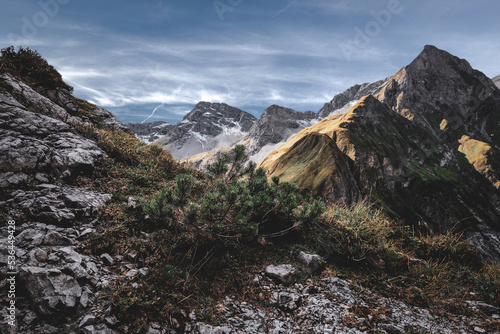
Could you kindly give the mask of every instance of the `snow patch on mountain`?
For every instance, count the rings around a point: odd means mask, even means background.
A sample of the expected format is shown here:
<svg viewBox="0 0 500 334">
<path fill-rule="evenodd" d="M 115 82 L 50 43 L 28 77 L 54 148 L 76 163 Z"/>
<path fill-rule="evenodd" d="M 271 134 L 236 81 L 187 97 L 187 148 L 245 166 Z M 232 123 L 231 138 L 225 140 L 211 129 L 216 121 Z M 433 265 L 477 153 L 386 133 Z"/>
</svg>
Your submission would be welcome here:
<svg viewBox="0 0 500 334">
<path fill-rule="evenodd" d="M 500 87 L 500 75 L 492 79 L 495 84 L 499 89 Z"/>
</svg>

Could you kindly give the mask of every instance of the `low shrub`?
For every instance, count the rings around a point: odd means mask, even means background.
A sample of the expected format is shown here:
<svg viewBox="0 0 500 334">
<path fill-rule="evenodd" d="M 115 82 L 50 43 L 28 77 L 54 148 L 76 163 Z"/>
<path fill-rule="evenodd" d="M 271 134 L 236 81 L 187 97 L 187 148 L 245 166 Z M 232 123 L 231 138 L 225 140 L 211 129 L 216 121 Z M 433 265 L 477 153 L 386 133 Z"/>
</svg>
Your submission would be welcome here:
<svg viewBox="0 0 500 334">
<path fill-rule="evenodd" d="M 33 88 L 35 90 L 44 95 L 46 90 L 54 90 L 58 88 L 66 89 L 71 93 L 73 92 L 73 88 L 64 82 L 60 73 L 43 58 L 37 51 L 21 47 L 16 52 L 15 47 L 11 46 L 6 48 L 1 49 L 0 62 L 0 71 L 9 73 Z"/>
</svg>

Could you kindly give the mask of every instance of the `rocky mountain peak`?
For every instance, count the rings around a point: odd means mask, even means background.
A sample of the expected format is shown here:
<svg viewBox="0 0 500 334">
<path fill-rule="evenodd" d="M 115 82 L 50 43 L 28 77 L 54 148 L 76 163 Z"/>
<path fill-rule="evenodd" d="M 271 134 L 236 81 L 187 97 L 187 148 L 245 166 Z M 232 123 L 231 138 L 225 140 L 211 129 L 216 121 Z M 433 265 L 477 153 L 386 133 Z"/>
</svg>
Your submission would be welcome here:
<svg viewBox="0 0 500 334">
<path fill-rule="evenodd" d="M 254 116 L 246 112 L 234 107 L 228 105 L 224 103 L 214 103 L 202 101 L 197 104 L 185 117 L 184 115 L 183 121 L 200 122 L 222 118 L 227 118 L 237 122 L 242 126 L 243 131 L 247 131 L 253 124 L 257 120 Z"/>
<path fill-rule="evenodd" d="M 404 68 L 405 75 L 415 83 L 419 82 L 424 84 L 426 89 L 438 93 L 442 92 L 442 89 L 451 85 L 460 85 L 461 91 L 467 86 L 463 84 L 474 84 L 474 81 L 492 89 L 491 80 L 478 70 L 473 69 L 468 61 L 457 57 L 449 53 L 434 46 L 426 45 L 424 49 L 409 65 Z"/>
<path fill-rule="evenodd" d="M 345 189 L 358 189 L 361 195 L 375 194 L 377 200 L 391 202 L 390 209 L 409 222 L 425 221 L 435 231 L 466 230 L 466 237 L 488 259 L 499 259 L 498 224 L 500 213 L 499 198 L 500 177 L 498 148 L 500 144 L 498 113 L 500 102 L 500 92 L 489 78 L 471 67 L 468 62 L 432 46 L 426 46 L 420 55 L 410 64 L 399 71 L 375 90 L 374 94 L 365 96 L 344 113 L 324 118 L 321 122 L 301 131 L 265 158 L 260 165 L 282 180 L 295 182 L 301 186 L 320 190 L 331 202 L 357 197 Z M 326 140 L 314 141 L 316 156 L 307 151 L 299 154 L 298 145 L 313 144 L 311 133 L 325 134 L 332 139 L 343 154 L 347 155 L 349 166 L 332 169 L 330 161 L 342 161 L 335 147 Z M 346 98 L 359 94 L 360 88 L 355 86 L 336 99 L 345 103 Z M 329 105 L 334 111 L 335 98 Z M 321 150 L 328 150 L 332 154 L 328 155 Z"/>
<path fill-rule="evenodd" d="M 481 72 L 472 68 L 468 62 L 433 46 L 426 46 L 419 56 L 407 66 L 403 68 L 379 88 L 373 95 L 391 108 L 410 120 L 433 130 L 437 136 L 440 132 L 440 123 L 444 120 L 454 119 L 461 124 L 467 123 L 468 119 L 478 114 L 482 104 L 490 98 L 500 98 L 500 94 L 493 81 Z"/>
<path fill-rule="evenodd" d="M 239 138 L 246 134 L 257 120 L 255 117 L 247 112 L 223 103 L 199 102 L 183 119 L 180 123 L 168 128 L 166 135 L 159 140 L 160 144 L 173 155 L 176 159 L 181 160 L 201 153 L 210 151 L 216 148 L 228 146 Z"/>
<path fill-rule="evenodd" d="M 279 117 L 284 117 L 294 119 L 301 119 L 310 118 L 315 116 L 315 113 L 311 112 L 310 111 L 306 113 L 298 112 L 290 108 L 283 107 L 278 105 L 272 105 L 266 109 L 262 115 L 261 118 L 265 118 L 270 117 L 274 118 Z"/>
<path fill-rule="evenodd" d="M 414 60 L 408 67 L 416 66 L 417 64 L 421 64 L 429 69 L 436 66 L 437 64 L 441 64 L 446 63 L 452 65 L 466 66 L 470 68 L 469 63 L 465 59 L 461 59 L 451 54 L 432 45 L 426 45 L 422 51 Z"/>
</svg>

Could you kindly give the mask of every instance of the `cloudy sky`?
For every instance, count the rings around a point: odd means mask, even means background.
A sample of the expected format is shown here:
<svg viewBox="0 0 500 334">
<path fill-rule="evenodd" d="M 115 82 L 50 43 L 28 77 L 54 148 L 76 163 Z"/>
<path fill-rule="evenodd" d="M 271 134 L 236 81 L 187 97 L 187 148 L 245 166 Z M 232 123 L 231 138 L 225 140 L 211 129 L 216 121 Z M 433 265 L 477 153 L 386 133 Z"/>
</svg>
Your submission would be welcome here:
<svg viewBox="0 0 500 334">
<path fill-rule="evenodd" d="M 123 122 L 141 122 L 156 112 L 149 120 L 179 121 L 199 101 L 224 102 L 259 116 L 272 103 L 303 111 L 317 111 L 336 94 L 357 83 L 371 82 L 390 76 L 417 56 L 425 44 L 433 44 L 469 61 L 472 66 L 492 77 L 500 74 L 500 0 L 214 0 L 0 0 L 0 46 L 5 47 L 10 45 L 30 47 L 37 50 L 62 73 L 64 80 L 75 88 L 75 95 L 98 104 L 110 110 Z"/>
</svg>

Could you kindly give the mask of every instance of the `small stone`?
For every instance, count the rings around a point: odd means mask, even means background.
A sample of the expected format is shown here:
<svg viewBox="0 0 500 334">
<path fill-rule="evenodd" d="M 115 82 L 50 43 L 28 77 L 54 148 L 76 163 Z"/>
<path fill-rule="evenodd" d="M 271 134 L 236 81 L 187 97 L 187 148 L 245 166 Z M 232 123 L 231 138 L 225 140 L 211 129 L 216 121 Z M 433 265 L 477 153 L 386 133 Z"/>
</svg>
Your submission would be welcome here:
<svg viewBox="0 0 500 334">
<path fill-rule="evenodd" d="M 31 245 L 36 246 L 37 246 L 41 245 L 44 241 L 44 234 L 40 233 L 39 233 L 33 237 L 33 241 L 32 239 Z"/>
<path fill-rule="evenodd" d="M 30 325 L 37 317 L 36 313 L 32 311 L 29 311 L 25 316 L 23 320 L 24 323 L 28 325 Z"/>
<path fill-rule="evenodd" d="M 86 314 L 82 319 L 79 324 L 80 329 L 81 328 L 89 326 L 95 324 L 96 320 L 96 318 L 95 316 L 91 314 Z"/>
<path fill-rule="evenodd" d="M 96 334 L 96 332 L 94 326 L 90 325 L 91 326 L 87 326 L 83 328 L 83 333 L 88 334 Z"/>
<path fill-rule="evenodd" d="M 98 269 L 95 263 L 88 261 L 90 262 L 86 262 L 85 265 L 87 269 L 87 273 L 90 275 L 97 273 L 98 273 Z"/>
<path fill-rule="evenodd" d="M 278 296 L 278 302 L 281 307 L 286 310 L 292 311 L 298 308 L 300 301 L 302 297 L 297 293 L 284 292 L 280 292 Z"/>
<path fill-rule="evenodd" d="M 146 276 L 148 274 L 149 270 L 149 268 L 145 267 L 143 269 L 142 267 L 139 271 L 139 272 L 142 276 Z"/>
<path fill-rule="evenodd" d="M 161 330 L 155 329 L 151 327 L 150 326 L 147 332 L 147 334 L 160 334 L 162 333 Z"/>
<path fill-rule="evenodd" d="M 87 291 L 84 291 L 81 296 L 80 299 L 80 304 L 85 308 L 87 308 L 89 300 L 89 295 Z"/>
<path fill-rule="evenodd" d="M 56 263 L 60 261 L 60 259 L 57 255 L 53 254 L 50 254 L 48 258 L 48 262 L 51 263 Z"/>
<path fill-rule="evenodd" d="M 55 327 L 48 324 L 45 324 L 41 329 L 41 333 L 46 334 L 56 334 L 61 332 Z"/>
<path fill-rule="evenodd" d="M 104 319 L 107 325 L 108 324 L 110 326 L 115 326 L 118 322 L 117 318 L 113 315 L 114 316 L 108 316 L 104 318 L 106 319 Z"/>
<path fill-rule="evenodd" d="M 267 267 L 266 266 L 265 272 L 268 276 L 277 280 L 285 284 L 289 284 L 292 282 L 294 274 L 295 274 L 295 270 L 293 266 L 288 264 L 282 264 L 280 265 L 271 265 Z"/>
<path fill-rule="evenodd" d="M 71 244 L 70 240 L 67 238 L 63 236 L 58 232 L 54 231 L 50 232 L 44 237 L 43 242 L 44 245 L 52 246 L 59 245 L 67 245 Z"/>
<path fill-rule="evenodd" d="M 492 317 L 495 321 L 496 320 L 500 319 L 500 315 L 496 314 L 493 314 Z"/>
<path fill-rule="evenodd" d="M 479 327 L 475 327 L 474 330 L 475 332 L 480 333 L 486 333 L 486 330 L 483 329 Z"/>
<path fill-rule="evenodd" d="M 134 277 L 140 272 L 136 269 L 131 269 L 133 270 L 129 270 L 126 275 L 126 277 Z"/>
<path fill-rule="evenodd" d="M 48 256 L 46 252 L 45 251 L 41 249 L 37 249 L 35 252 L 35 258 L 40 262 L 46 262 L 48 260 Z"/>
<path fill-rule="evenodd" d="M 379 327 L 380 330 L 384 330 L 385 331 L 389 334 L 404 334 L 405 332 L 405 330 L 401 328 L 391 324 L 380 324 Z"/>
<path fill-rule="evenodd" d="M 301 251 L 298 256 L 299 261 L 305 266 L 312 272 L 316 272 L 320 271 L 323 267 L 324 262 L 321 256 L 315 254 L 311 254 L 307 253 Z"/>
<path fill-rule="evenodd" d="M 78 264 L 82 263 L 83 258 L 82 255 L 75 251 L 73 247 L 64 247 L 59 250 L 62 255 L 67 262 L 72 263 L 78 263 Z"/>
<path fill-rule="evenodd" d="M 35 176 L 36 180 L 38 180 L 40 182 L 44 183 L 48 183 L 49 181 L 49 180 L 47 175 L 42 173 L 37 173 Z"/>
<path fill-rule="evenodd" d="M 68 274 L 78 279 L 85 277 L 86 277 L 87 273 L 87 272 L 80 264 L 76 263 L 69 263 L 64 266 L 60 269 L 65 273 Z"/>
<path fill-rule="evenodd" d="M 133 208 L 134 209 L 136 208 L 138 204 L 137 203 L 137 199 L 133 197 L 129 197 L 128 199 L 128 203 L 127 204 L 129 208 Z"/>
<path fill-rule="evenodd" d="M 128 253 L 127 256 L 130 259 L 128 260 L 134 261 L 138 254 L 137 252 L 133 251 L 132 251 Z"/>
<path fill-rule="evenodd" d="M 114 260 L 109 254 L 105 253 L 100 256 L 104 263 L 108 265 L 114 265 Z"/>
<path fill-rule="evenodd" d="M 87 228 L 82 232 L 80 233 L 80 237 L 83 237 L 89 234 L 94 233 L 95 230 L 91 228 Z"/>
</svg>

